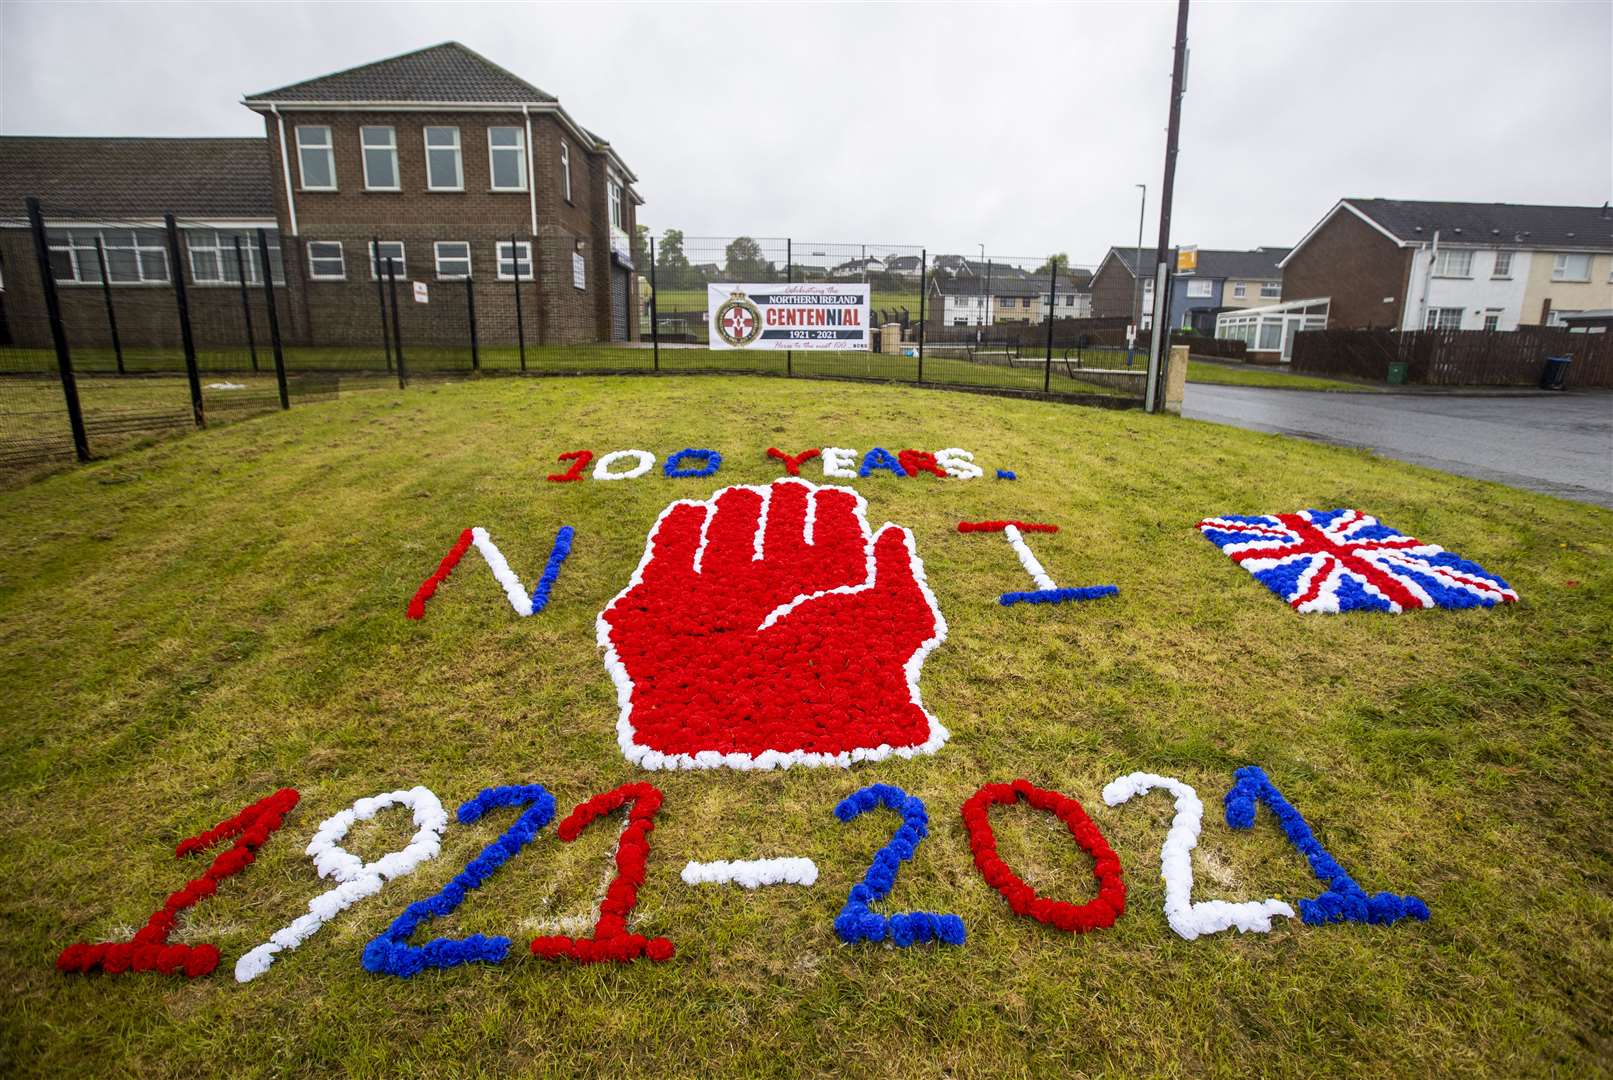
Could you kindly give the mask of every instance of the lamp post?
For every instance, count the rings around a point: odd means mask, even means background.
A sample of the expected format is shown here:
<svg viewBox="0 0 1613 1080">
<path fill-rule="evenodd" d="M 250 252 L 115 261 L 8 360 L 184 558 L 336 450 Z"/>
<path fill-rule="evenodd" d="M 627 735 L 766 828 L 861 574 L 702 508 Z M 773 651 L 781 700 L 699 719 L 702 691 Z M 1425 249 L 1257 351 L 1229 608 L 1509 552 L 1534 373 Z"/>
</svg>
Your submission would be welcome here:
<svg viewBox="0 0 1613 1080">
<path fill-rule="evenodd" d="M 1140 183 L 1133 185 L 1140 189 L 1139 223 L 1134 272 L 1134 299 L 1132 313 L 1132 334 L 1128 337 L 1127 356 L 1127 368 L 1133 367 L 1134 345 L 1136 333 L 1140 327 L 1140 297 L 1142 265 L 1141 260 L 1146 201 L 1146 183 Z"/>
</svg>

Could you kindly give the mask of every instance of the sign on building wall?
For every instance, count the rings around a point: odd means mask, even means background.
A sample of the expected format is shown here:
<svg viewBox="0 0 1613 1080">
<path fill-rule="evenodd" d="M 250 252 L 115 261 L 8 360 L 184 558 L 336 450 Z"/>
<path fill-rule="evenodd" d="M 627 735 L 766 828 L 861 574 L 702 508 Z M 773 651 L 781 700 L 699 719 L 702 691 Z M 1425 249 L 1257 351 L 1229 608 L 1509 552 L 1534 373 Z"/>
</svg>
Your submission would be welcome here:
<svg viewBox="0 0 1613 1080">
<path fill-rule="evenodd" d="M 429 303 L 428 283 L 423 281 L 415 281 L 413 284 L 413 298 L 416 303 Z"/>
<path fill-rule="evenodd" d="M 1196 271 L 1198 251 L 1196 245 L 1179 246 L 1176 271 L 1181 272 L 1191 272 Z"/>
<path fill-rule="evenodd" d="M 573 252 L 572 257 L 573 281 L 575 289 L 586 290 L 586 265 L 585 258 L 581 253 Z"/>
<path fill-rule="evenodd" d="M 870 287 L 866 284 L 708 284 L 709 341 L 712 349 L 838 350 L 869 350 Z"/>
</svg>

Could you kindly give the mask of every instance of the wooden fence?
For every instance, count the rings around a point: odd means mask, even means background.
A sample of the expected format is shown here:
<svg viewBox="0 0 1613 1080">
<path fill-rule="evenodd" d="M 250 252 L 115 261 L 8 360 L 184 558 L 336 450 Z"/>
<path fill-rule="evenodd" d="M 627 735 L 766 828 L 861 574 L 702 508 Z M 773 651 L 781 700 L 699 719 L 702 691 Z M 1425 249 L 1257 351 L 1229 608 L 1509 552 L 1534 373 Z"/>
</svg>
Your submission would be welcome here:
<svg viewBox="0 0 1613 1080">
<path fill-rule="evenodd" d="M 1407 383 L 1423 385 L 1526 386 L 1538 384 L 1548 356 L 1572 356 L 1566 379 L 1567 387 L 1613 387 L 1613 333 L 1596 334 L 1574 333 L 1562 328 L 1523 327 L 1515 331 L 1452 331 L 1326 330 L 1302 332 L 1296 335 L 1291 356 L 1294 371 L 1385 381 L 1390 361 L 1407 362 Z"/>
</svg>

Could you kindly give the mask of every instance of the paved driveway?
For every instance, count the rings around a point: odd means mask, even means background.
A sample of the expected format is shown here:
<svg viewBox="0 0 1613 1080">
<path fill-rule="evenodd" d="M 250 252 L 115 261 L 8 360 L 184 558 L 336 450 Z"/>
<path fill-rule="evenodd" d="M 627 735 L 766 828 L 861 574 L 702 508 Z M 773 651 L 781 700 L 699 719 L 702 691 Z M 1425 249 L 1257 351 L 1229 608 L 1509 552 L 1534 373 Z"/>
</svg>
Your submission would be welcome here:
<svg viewBox="0 0 1613 1080">
<path fill-rule="evenodd" d="M 1473 397 L 1415 393 L 1353 394 L 1188 384 L 1183 416 L 1240 427 L 1371 449 L 1389 457 L 1450 472 L 1613 508 L 1613 394 L 1593 393 L 1503 397 Z"/>
</svg>

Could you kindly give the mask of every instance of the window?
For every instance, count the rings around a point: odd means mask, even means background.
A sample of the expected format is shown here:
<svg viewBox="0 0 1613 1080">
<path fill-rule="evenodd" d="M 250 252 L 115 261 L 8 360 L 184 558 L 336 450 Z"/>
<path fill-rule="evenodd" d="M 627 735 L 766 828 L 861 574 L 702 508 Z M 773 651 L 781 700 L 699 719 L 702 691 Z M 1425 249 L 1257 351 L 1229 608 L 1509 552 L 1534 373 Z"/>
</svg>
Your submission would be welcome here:
<svg viewBox="0 0 1613 1080">
<path fill-rule="evenodd" d="M 407 269 L 404 243 L 400 241 L 378 241 L 379 253 L 377 251 L 377 242 L 371 242 L 368 248 L 371 280 L 385 279 L 390 272 L 401 278 L 407 278 Z"/>
<path fill-rule="evenodd" d="M 1247 285 L 1243 282 L 1236 282 L 1233 286 L 1233 298 L 1244 299 L 1247 294 Z"/>
<path fill-rule="evenodd" d="M 1425 324 L 1425 329 L 1432 330 L 1457 330 L 1461 328 L 1463 309 L 1459 307 L 1430 307 L 1427 312 Z"/>
<path fill-rule="evenodd" d="M 1494 266 L 1492 272 L 1492 277 L 1498 279 L 1511 278 L 1512 251 L 1498 251 L 1495 255 Z"/>
<path fill-rule="evenodd" d="M 243 270 L 247 285 L 262 285 L 261 260 L 255 233 L 248 231 L 197 230 L 185 230 L 192 280 L 198 284 L 240 284 Z M 269 259 L 275 283 L 283 285 L 285 280 L 277 232 L 268 235 Z"/>
<path fill-rule="evenodd" d="M 1073 307 L 1075 302 L 1075 297 L 1072 293 L 1065 296 L 1064 305 L 1068 307 Z"/>
<path fill-rule="evenodd" d="M 110 282 L 114 284 L 166 283 L 169 279 L 166 237 L 163 231 L 152 229 L 118 229 L 96 230 L 50 230 L 47 239 L 53 275 L 60 282 L 101 283 L 100 260 L 96 250 L 96 239 L 100 239 Z"/>
<path fill-rule="evenodd" d="M 1213 295 L 1212 282 L 1208 280 L 1194 279 L 1188 281 L 1186 295 L 1191 298 L 1206 298 Z"/>
<path fill-rule="evenodd" d="M 625 230 L 625 223 L 623 200 L 623 189 L 620 183 L 613 178 L 608 181 L 608 188 L 610 223 L 612 227 L 621 230 Z"/>
<path fill-rule="evenodd" d="M 1435 277 L 1458 278 L 1466 278 L 1471 276 L 1471 269 L 1473 252 L 1468 249 L 1441 248 L 1434 256 L 1433 273 Z"/>
<path fill-rule="evenodd" d="M 388 126 L 364 126 L 360 129 L 365 186 L 367 190 L 399 190 L 398 168 L 395 129 Z"/>
<path fill-rule="evenodd" d="M 532 276 L 529 242 L 513 242 L 503 241 L 496 244 L 497 276 L 499 280 L 530 280 Z"/>
<path fill-rule="evenodd" d="M 310 241 L 307 245 L 310 278 L 320 280 L 345 280 L 345 267 L 342 243 L 334 241 Z"/>
<path fill-rule="evenodd" d="M 1275 352 L 1281 348 L 1283 327 L 1283 323 L 1281 319 L 1262 320 L 1259 326 L 1259 335 L 1257 349 Z"/>
<path fill-rule="evenodd" d="M 569 148 L 563 139 L 560 144 L 560 160 L 562 179 L 562 193 L 565 200 L 569 203 L 573 201 L 572 188 L 572 183 Z"/>
<path fill-rule="evenodd" d="M 429 190 L 463 190 L 463 178 L 459 128 L 455 127 L 427 126 L 424 130 L 427 170 L 427 185 Z"/>
<path fill-rule="evenodd" d="M 1274 281 L 1261 282 L 1260 293 L 1260 297 L 1264 299 L 1275 299 L 1280 298 L 1281 292 L 1281 283 Z"/>
<path fill-rule="evenodd" d="M 333 191 L 337 189 L 331 134 L 329 126 L 298 126 L 296 130 L 296 142 L 302 190 L 322 190 Z"/>
<path fill-rule="evenodd" d="M 1554 256 L 1552 281 L 1589 281 L 1591 256 L 1587 253 L 1559 253 Z"/>
<path fill-rule="evenodd" d="M 1499 322 L 1501 313 L 1501 309 L 1488 309 L 1485 313 L 1483 321 L 1483 329 L 1486 331 L 1497 331 L 1499 328 Z"/>
<path fill-rule="evenodd" d="M 523 129 L 516 127 L 490 127 L 488 131 L 491 186 L 493 190 L 525 190 L 527 186 L 526 179 L 526 164 Z"/>
<path fill-rule="evenodd" d="M 468 242 L 439 242 L 434 243 L 435 272 L 438 279 L 444 280 L 469 278 L 471 274 L 470 247 Z"/>
</svg>

